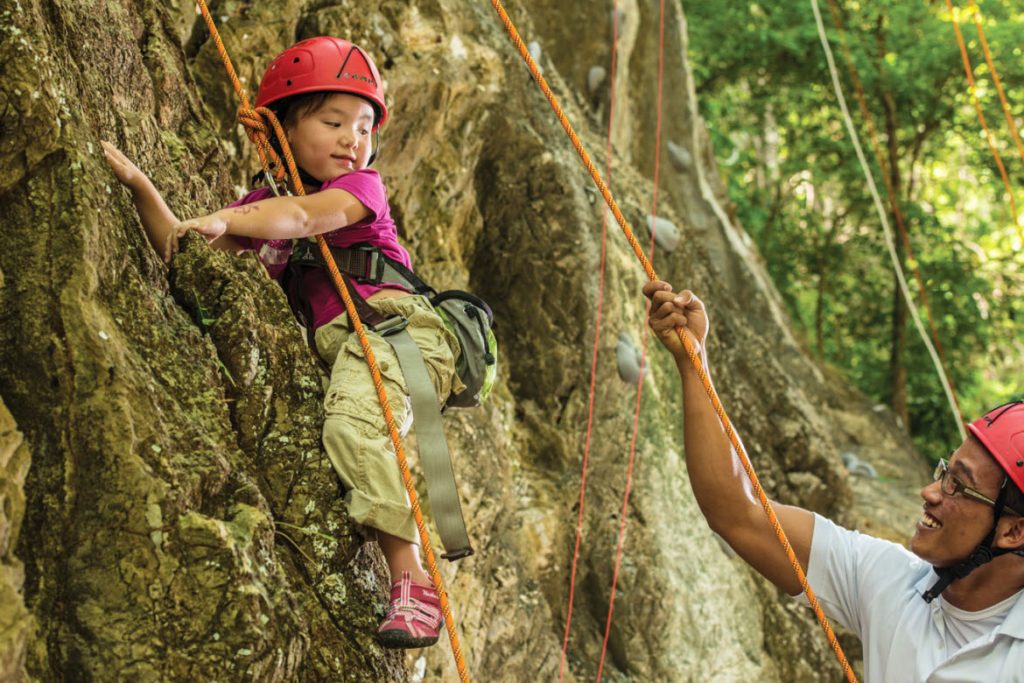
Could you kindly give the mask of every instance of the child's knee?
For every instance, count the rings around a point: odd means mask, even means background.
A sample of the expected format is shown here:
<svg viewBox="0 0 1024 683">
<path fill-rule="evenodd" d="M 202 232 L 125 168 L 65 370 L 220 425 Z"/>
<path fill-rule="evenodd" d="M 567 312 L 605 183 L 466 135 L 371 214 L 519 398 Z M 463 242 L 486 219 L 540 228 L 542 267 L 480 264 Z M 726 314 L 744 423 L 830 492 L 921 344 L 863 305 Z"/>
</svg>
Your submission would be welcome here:
<svg viewBox="0 0 1024 683">
<path fill-rule="evenodd" d="M 352 452 L 364 449 L 367 445 L 379 440 L 384 433 L 381 427 L 366 419 L 344 411 L 342 412 L 328 412 L 324 421 L 322 435 L 324 444 L 333 446 L 337 449 Z"/>
</svg>

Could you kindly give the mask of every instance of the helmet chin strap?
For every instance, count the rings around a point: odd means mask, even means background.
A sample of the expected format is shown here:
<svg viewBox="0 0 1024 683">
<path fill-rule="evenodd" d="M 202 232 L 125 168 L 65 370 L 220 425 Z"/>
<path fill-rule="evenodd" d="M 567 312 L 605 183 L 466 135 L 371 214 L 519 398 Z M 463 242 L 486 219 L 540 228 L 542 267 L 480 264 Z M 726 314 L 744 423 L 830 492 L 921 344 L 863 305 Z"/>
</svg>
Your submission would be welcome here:
<svg viewBox="0 0 1024 683">
<path fill-rule="evenodd" d="M 318 188 L 323 185 L 323 182 L 314 177 L 302 167 L 296 164 L 300 179 L 303 184 L 313 186 Z"/>
<path fill-rule="evenodd" d="M 367 163 L 367 167 L 371 166 L 374 162 L 376 160 L 379 147 L 380 134 L 379 127 L 373 129 L 374 137 L 373 150 L 369 158 Z"/>
<path fill-rule="evenodd" d="M 949 567 L 933 567 L 939 579 L 921 596 L 927 603 L 931 602 L 945 590 L 953 581 L 964 578 L 976 569 L 986 564 L 996 557 L 1004 554 L 1018 552 L 1016 549 L 994 548 L 991 545 L 995 538 L 996 528 L 1003 511 L 1007 492 L 1007 479 L 1004 480 L 994 505 L 995 517 L 992 528 L 983 540 L 972 552 L 969 557 L 957 564 Z"/>
</svg>

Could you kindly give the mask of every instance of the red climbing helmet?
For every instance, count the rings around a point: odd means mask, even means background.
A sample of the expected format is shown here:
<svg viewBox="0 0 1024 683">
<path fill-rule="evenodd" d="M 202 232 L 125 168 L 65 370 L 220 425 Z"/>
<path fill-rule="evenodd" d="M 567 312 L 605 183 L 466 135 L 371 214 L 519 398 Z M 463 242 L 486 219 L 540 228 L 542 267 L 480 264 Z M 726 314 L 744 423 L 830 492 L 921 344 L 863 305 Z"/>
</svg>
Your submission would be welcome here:
<svg viewBox="0 0 1024 683">
<path fill-rule="evenodd" d="M 968 428 L 973 435 L 978 438 L 1020 490 L 1024 491 L 1024 401 L 1015 401 L 995 408 L 979 419 L 969 424 Z"/>
<path fill-rule="evenodd" d="M 363 49 L 347 40 L 326 36 L 305 39 L 293 45 L 276 57 L 267 68 L 261 80 L 256 100 L 256 107 L 266 106 L 294 95 L 324 91 L 348 93 L 362 97 L 369 101 L 376 111 L 374 131 L 387 120 L 387 113 L 380 76 L 375 64 Z"/>
</svg>

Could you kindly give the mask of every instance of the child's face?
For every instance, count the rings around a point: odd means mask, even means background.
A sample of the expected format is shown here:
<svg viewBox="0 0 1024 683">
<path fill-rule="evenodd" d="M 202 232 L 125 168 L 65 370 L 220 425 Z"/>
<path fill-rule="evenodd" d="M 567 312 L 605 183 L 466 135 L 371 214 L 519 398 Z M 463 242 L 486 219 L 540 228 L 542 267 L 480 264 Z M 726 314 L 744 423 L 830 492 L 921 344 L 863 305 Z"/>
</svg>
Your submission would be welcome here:
<svg viewBox="0 0 1024 683">
<path fill-rule="evenodd" d="M 316 110 L 304 115 L 292 124 L 286 126 L 286 134 L 297 164 L 318 180 L 322 182 L 367 166 L 372 152 L 372 138 L 371 133 L 375 112 L 369 102 L 357 96 L 344 93 L 331 94 Z"/>
</svg>

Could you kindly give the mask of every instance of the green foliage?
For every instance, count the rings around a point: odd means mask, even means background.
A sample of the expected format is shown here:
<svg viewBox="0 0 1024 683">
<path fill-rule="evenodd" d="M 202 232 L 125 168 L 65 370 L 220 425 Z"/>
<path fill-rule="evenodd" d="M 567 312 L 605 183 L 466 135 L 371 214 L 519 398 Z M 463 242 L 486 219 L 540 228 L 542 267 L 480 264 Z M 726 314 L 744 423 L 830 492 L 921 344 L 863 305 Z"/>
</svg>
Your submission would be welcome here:
<svg viewBox="0 0 1024 683">
<path fill-rule="evenodd" d="M 877 213 L 841 118 L 809 2 L 765 3 L 724 0 L 687 6 L 691 55 L 702 109 L 709 126 L 724 178 L 741 220 L 761 250 L 770 273 L 809 347 L 874 399 L 891 403 L 900 389 L 893 379 L 893 356 L 906 373 L 905 393 L 911 430 L 922 449 L 940 455 L 957 444 L 957 432 L 933 364 L 910 319 L 898 325 L 894 316 L 896 282 Z M 887 196 L 882 170 L 870 149 L 874 135 L 897 192 L 915 257 L 910 259 L 900 251 L 915 300 L 922 302 L 911 268 L 920 268 L 949 371 L 967 418 L 1024 391 L 1024 344 L 1017 333 L 1024 310 L 1020 233 L 1011 216 L 1006 194 L 973 105 L 946 2 L 894 0 L 844 3 L 839 10 L 843 31 L 836 30 L 827 0 L 819 1 L 849 106 L 883 201 Z M 1024 35 L 1024 14 L 1008 0 L 980 1 L 986 37 L 1019 128 L 1024 122 L 1024 62 L 1018 36 Z M 1013 187 L 1024 187 L 1024 162 L 1016 151 L 986 64 L 972 17 L 960 3 L 959 20 L 970 53 L 984 115 L 997 138 Z M 875 131 L 858 107 L 847 54 L 855 69 Z M 902 354 L 893 351 L 898 331 L 906 341 Z"/>
</svg>

